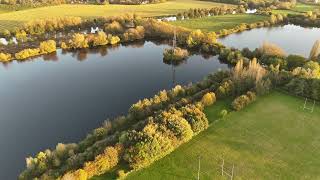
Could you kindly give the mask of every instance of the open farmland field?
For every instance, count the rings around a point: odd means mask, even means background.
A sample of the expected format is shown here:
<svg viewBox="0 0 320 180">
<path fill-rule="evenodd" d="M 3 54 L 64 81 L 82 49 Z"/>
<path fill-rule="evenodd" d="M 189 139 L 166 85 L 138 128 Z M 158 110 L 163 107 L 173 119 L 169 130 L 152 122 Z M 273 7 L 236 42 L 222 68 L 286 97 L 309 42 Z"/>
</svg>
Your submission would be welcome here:
<svg viewBox="0 0 320 180">
<path fill-rule="evenodd" d="M 205 31 L 219 31 L 223 29 L 230 29 L 242 23 L 252 23 L 266 20 L 269 18 L 265 16 L 255 15 L 244 14 L 240 14 L 238 15 L 231 15 L 215 16 L 202 18 L 185 20 L 173 22 L 171 22 L 171 24 L 188 28 L 193 29 L 199 29 Z"/>
<path fill-rule="evenodd" d="M 208 8 L 225 5 L 225 4 L 209 2 L 192 0 L 176 0 L 174 1 L 170 1 L 163 3 L 158 4 L 138 5 L 73 5 L 64 5 L 45 7 L 12 12 L 10 13 L 0 14 L 0 29 L 8 29 L 16 27 L 21 25 L 26 22 L 34 19 L 64 16 L 77 16 L 85 18 L 92 18 L 102 16 L 110 16 L 119 15 L 127 13 L 136 13 L 142 16 L 154 16 L 171 15 L 192 8 Z"/>
<path fill-rule="evenodd" d="M 228 115 L 226 119 L 215 122 L 205 131 L 197 136 L 188 143 L 183 145 L 171 154 L 155 163 L 148 168 L 142 170 L 131 174 L 128 179 L 196 179 L 198 167 L 198 156 L 201 155 L 201 168 L 200 179 L 221 179 L 220 158 L 224 158 L 228 169 L 235 165 L 235 179 L 318 179 L 320 176 L 320 172 L 318 168 L 320 165 L 320 153 L 319 149 L 320 145 L 320 107 L 316 106 L 313 113 L 301 110 L 305 100 L 277 92 L 260 98 L 253 104 L 239 112 L 234 112 Z M 207 116 L 211 122 L 216 118 L 217 113 L 222 109 L 221 104 L 210 106 L 206 111 Z"/>
</svg>

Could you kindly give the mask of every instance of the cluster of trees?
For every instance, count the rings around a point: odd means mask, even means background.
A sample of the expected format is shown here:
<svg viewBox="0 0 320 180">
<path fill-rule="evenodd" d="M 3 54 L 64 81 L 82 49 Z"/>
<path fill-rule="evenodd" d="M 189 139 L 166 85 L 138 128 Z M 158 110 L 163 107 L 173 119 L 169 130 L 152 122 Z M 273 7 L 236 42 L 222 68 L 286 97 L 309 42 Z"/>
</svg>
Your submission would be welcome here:
<svg viewBox="0 0 320 180">
<path fill-rule="evenodd" d="M 166 0 L 109 0 L 109 3 L 112 4 L 119 4 L 134 5 L 147 4 L 156 3 L 160 3 L 168 1 Z"/>
<path fill-rule="evenodd" d="M 117 20 L 115 20 L 110 23 L 106 23 L 104 26 L 106 27 L 104 29 L 106 33 L 115 34 L 115 35 L 119 35 L 123 41 L 123 42 L 127 42 L 132 41 L 143 39 L 145 34 L 145 30 L 143 26 L 135 25 L 135 23 L 129 23 L 125 21 L 121 20 L 115 21 Z"/>
<path fill-rule="evenodd" d="M 112 168 L 117 165 L 120 159 L 121 153 L 122 155 L 123 148 L 121 144 L 116 144 L 115 147 L 111 146 L 106 147 L 102 154 L 97 155 L 93 161 L 86 162 L 83 168 L 73 171 L 67 173 L 60 179 L 63 180 L 85 180 L 89 179 L 94 176 L 103 174 L 104 173 Z"/>
<path fill-rule="evenodd" d="M 177 19 L 181 20 L 182 19 L 188 19 L 205 17 L 210 16 L 223 15 L 227 14 L 240 13 L 245 13 L 246 11 L 246 10 L 243 6 L 239 6 L 236 8 L 230 8 L 226 6 L 222 6 L 220 7 L 216 7 L 209 9 L 202 9 L 198 8 L 192 9 L 186 10 L 188 11 L 181 12 L 176 15 Z"/>
<path fill-rule="evenodd" d="M 20 28 L 13 29 L 10 31 L 6 29 L 2 30 L 0 33 L 0 37 L 6 38 L 15 37 L 19 40 L 25 41 L 28 35 L 42 35 L 49 32 L 64 31 L 74 29 L 79 29 L 85 22 L 79 17 L 54 17 L 56 18 L 41 19 L 33 20 L 26 23 Z"/>
<path fill-rule="evenodd" d="M 312 78 L 308 78 L 296 77 L 292 79 L 291 78 L 290 82 L 285 85 L 284 89 L 291 93 L 299 96 L 306 97 L 316 100 L 320 101 L 320 79 Z"/>
<path fill-rule="evenodd" d="M 237 111 L 241 110 L 242 109 L 256 100 L 256 94 L 254 92 L 248 91 L 247 93 L 238 97 L 233 100 L 232 104 L 232 108 Z"/>
<path fill-rule="evenodd" d="M 31 57 L 43 54 L 48 54 L 56 51 L 56 42 L 53 40 L 49 40 L 47 41 L 41 42 L 39 48 L 27 49 L 22 50 L 16 53 L 15 54 L 15 59 L 19 60 L 23 60 L 28 58 Z"/>
<path fill-rule="evenodd" d="M 101 31 L 96 34 L 84 35 L 85 34 L 75 33 L 69 41 L 70 42 L 62 42 L 61 44 L 61 48 L 64 49 L 79 49 L 84 48 L 93 47 L 110 44 L 110 45 L 114 45 L 120 43 L 120 39 L 118 36 L 114 36 L 110 34 L 107 35 L 107 34 Z"/>
<path fill-rule="evenodd" d="M 308 12 L 301 14 L 290 14 L 288 15 L 288 19 L 289 23 L 291 23 L 303 26 L 316 27 L 320 27 L 320 12 L 318 11 L 313 11 L 315 12 L 309 11 Z"/>
<path fill-rule="evenodd" d="M 190 104 L 180 109 L 172 108 L 157 115 L 157 116 L 148 118 L 147 123 L 140 128 L 135 130 L 129 131 L 125 134 L 122 140 L 127 148 L 126 149 L 124 155 L 124 160 L 128 162 L 129 166 L 133 169 L 139 169 L 147 166 L 171 152 L 180 145 L 190 140 L 194 134 L 201 132 L 208 127 L 208 121 L 203 112 L 202 113 L 203 108 L 201 104 L 193 105 L 195 104 Z"/>
<path fill-rule="evenodd" d="M 275 9 L 289 9 L 295 6 L 296 2 L 296 0 L 257 0 L 212 0 L 210 1 L 225 3 L 240 5 L 242 5 L 246 8 L 255 9 L 261 8 L 265 8 L 269 7 Z"/>
<path fill-rule="evenodd" d="M 54 17 L 56 18 L 40 19 L 35 20 L 25 23 L 23 26 L 23 30 L 27 33 L 32 35 L 36 35 L 43 34 L 46 32 L 49 32 L 67 30 L 73 28 L 79 28 L 82 22 L 83 22 L 81 18 L 79 17 Z"/>
<path fill-rule="evenodd" d="M 1 0 L 0 3 L 0 4 L 15 5 L 19 5 L 29 7 L 33 7 L 49 5 L 55 5 L 64 4 L 67 2 L 64 0 Z"/>
</svg>

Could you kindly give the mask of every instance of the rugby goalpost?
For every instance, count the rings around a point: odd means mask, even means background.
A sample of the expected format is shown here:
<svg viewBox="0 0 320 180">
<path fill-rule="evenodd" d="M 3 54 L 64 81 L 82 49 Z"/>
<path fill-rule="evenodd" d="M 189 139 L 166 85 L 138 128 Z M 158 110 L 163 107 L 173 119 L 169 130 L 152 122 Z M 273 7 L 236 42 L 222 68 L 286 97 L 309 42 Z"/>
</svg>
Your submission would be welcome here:
<svg viewBox="0 0 320 180">
<path fill-rule="evenodd" d="M 313 113 L 315 105 L 315 101 L 314 99 L 312 107 L 308 107 L 307 105 L 308 101 L 308 98 L 305 98 L 304 107 L 303 105 L 303 110 L 308 110 L 312 113 Z"/>
<path fill-rule="evenodd" d="M 230 178 L 230 180 L 233 180 L 234 176 L 234 164 L 232 164 L 232 168 L 230 173 L 230 170 L 228 173 L 228 169 L 225 168 L 225 163 L 224 159 L 222 159 L 221 168 L 221 174 L 222 176 L 226 176 Z"/>
</svg>

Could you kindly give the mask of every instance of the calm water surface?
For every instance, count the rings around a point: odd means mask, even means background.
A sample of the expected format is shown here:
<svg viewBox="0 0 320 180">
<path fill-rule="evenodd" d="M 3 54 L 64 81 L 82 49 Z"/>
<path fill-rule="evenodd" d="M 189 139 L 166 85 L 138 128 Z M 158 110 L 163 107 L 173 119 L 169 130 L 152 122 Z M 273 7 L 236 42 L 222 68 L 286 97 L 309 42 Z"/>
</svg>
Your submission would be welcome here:
<svg viewBox="0 0 320 180">
<path fill-rule="evenodd" d="M 15 179 L 25 165 L 24 158 L 47 148 L 54 148 L 57 143 L 61 142 L 65 143 L 76 142 L 85 137 L 88 132 L 97 127 L 107 118 L 126 113 L 131 104 L 142 98 L 151 97 L 161 89 L 169 89 L 173 87 L 173 73 L 171 65 L 164 64 L 162 58 L 162 52 L 168 45 L 157 45 L 151 42 L 133 46 L 122 46 L 111 49 L 104 48 L 87 51 L 80 51 L 73 53 L 62 53 L 60 49 L 56 55 L 45 56 L 21 63 L 15 62 L 5 65 L 0 65 L 0 179 L 6 180 Z M 204 58 L 199 55 L 193 55 L 184 63 L 175 68 L 175 80 L 177 84 L 185 84 L 198 81 L 208 74 L 221 69 L 226 69 L 227 65 L 220 63 L 216 57 Z"/>
<path fill-rule="evenodd" d="M 241 49 L 247 47 L 252 50 L 262 45 L 263 41 L 270 42 L 276 44 L 281 47 L 289 54 L 296 54 L 308 57 L 313 44 L 316 40 L 320 40 L 320 28 L 306 28 L 294 25 L 285 25 L 283 26 L 273 27 L 253 29 L 253 30 L 246 31 L 239 33 L 230 35 L 220 39 L 219 41 L 223 43 L 224 45 Z"/>
</svg>

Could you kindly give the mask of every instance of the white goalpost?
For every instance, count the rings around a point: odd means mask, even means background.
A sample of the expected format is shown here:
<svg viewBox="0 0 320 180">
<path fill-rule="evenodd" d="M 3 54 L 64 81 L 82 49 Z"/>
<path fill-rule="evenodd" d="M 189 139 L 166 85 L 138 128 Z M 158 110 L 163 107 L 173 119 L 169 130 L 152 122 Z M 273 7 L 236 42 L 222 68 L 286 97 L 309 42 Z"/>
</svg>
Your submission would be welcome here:
<svg viewBox="0 0 320 180">
<path fill-rule="evenodd" d="M 314 99 L 312 107 L 308 107 L 307 105 L 308 101 L 308 98 L 305 98 L 304 107 L 303 105 L 303 110 L 308 110 L 312 113 L 313 113 L 315 105 L 315 101 Z"/>
<path fill-rule="evenodd" d="M 231 172 L 229 171 L 228 170 L 225 166 L 225 162 L 223 158 L 222 160 L 221 167 L 221 175 L 223 176 L 227 176 L 232 180 L 233 180 L 234 176 L 234 164 L 232 164 L 232 167 Z"/>
</svg>

